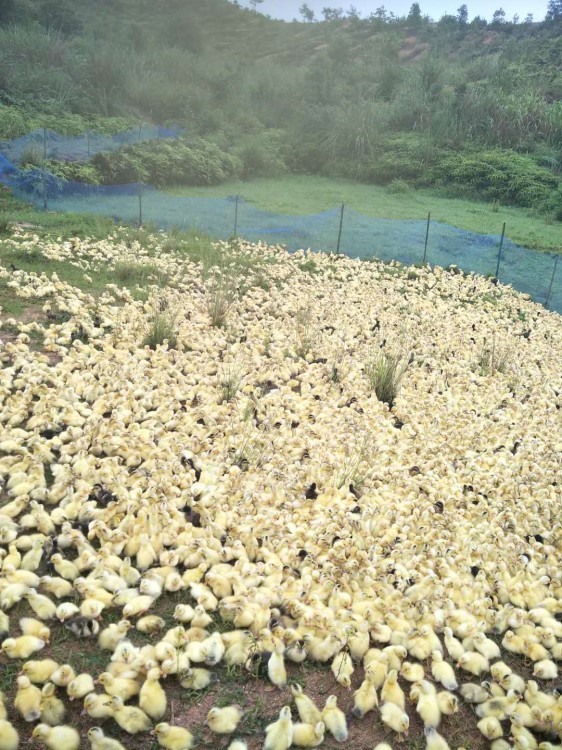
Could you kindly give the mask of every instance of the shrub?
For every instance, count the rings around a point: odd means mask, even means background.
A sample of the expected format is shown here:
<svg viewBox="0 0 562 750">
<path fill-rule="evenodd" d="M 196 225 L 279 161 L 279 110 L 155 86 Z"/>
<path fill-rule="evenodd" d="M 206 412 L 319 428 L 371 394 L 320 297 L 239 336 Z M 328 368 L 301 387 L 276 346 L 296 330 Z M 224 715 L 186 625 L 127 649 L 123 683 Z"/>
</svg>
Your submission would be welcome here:
<svg viewBox="0 0 562 750">
<path fill-rule="evenodd" d="M 91 163 L 85 163 L 50 160 L 45 162 L 45 167 L 48 172 L 64 180 L 96 185 L 100 184 L 102 180 L 101 174 L 98 171 Z"/>
<path fill-rule="evenodd" d="M 387 187 L 387 191 L 391 194 L 404 194 L 409 192 L 410 188 L 409 184 L 405 181 L 400 179 L 393 179 Z"/>
<path fill-rule="evenodd" d="M 239 160 L 216 145 L 202 140 L 190 143 L 180 140 L 168 140 L 164 141 L 149 141 L 125 147 L 111 153 L 101 153 L 94 156 L 91 162 L 99 172 L 105 184 L 118 184 L 130 182 L 142 181 L 159 187 L 177 184 L 200 185 L 211 185 L 218 184 L 239 174 L 241 169 Z"/>
<path fill-rule="evenodd" d="M 495 150 L 470 154 L 456 153 L 448 153 L 427 173 L 429 182 L 438 180 L 457 187 L 461 192 L 479 194 L 491 201 L 497 201 L 504 204 L 514 204 L 522 206 L 538 207 L 545 203 L 558 184 L 558 179 L 546 169 L 537 165 L 533 158 L 508 151 Z"/>
<path fill-rule="evenodd" d="M 232 283 L 221 274 L 216 273 L 209 287 L 207 295 L 207 308 L 211 321 L 212 326 L 220 328 L 224 326 L 227 314 L 234 300 L 234 291 Z"/>
<path fill-rule="evenodd" d="M 365 369 L 369 382 L 370 386 L 375 392 L 379 400 L 388 404 L 389 408 L 392 408 L 398 392 L 402 380 L 408 366 L 408 362 L 402 354 L 387 354 L 380 352 L 366 365 Z"/>
</svg>

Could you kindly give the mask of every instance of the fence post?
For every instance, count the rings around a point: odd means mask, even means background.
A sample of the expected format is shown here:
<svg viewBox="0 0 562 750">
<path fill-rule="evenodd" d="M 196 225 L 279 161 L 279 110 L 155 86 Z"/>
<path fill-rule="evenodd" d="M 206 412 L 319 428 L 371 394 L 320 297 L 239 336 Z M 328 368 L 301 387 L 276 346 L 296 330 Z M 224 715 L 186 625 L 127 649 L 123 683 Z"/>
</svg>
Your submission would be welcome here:
<svg viewBox="0 0 562 750">
<path fill-rule="evenodd" d="M 555 259 L 552 274 L 549 286 L 545 303 L 545 308 L 549 308 L 550 299 L 554 280 L 555 278 L 559 257 L 558 253 L 555 257 Z"/>
<path fill-rule="evenodd" d="M 88 130 L 86 131 L 87 145 L 87 154 L 88 160 L 90 157 L 90 131 Z"/>
<path fill-rule="evenodd" d="M 502 231 L 499 248 L 495 276 L 495 278 L 499 279 L 499 274 L 502 252 L 503 245 L 505 234 L 506 222 L 503 223 Z"/>
<path fill-rule="evenodd" d="M 43 202 L 43 209 L 47 211 L 48 205 L 47 201 L 46 178 L 45 167 L 45 163 L 47 156 L 47 139 L 46 126 L 43 129 L 43 149 L 42 172 L 42 180 Z"/>
<path fill-rule="evenodd" d="M 139 184 L 138 202 L 139 204 L 139 227 L 142 227 L 143 218 L 142 215 L 142 202 L 143 184 L 141 181 Z"/>
<path fill-rule="evenodd" d="M 431 216 L 431 212 L 428 212 L 427 225 L 426 230 L 425 241 L 423 259 L 424 266 L 426 262 L 427 250 L 429 233 Z"/>
<path fill-rule="evenodd" d="M 237 237 L 238 214 L 239 200 L 239 194 L 236 194 L 235 207 L 234 228 L 234 237 Z"/>
<path fill-rule="evenodd" d="M 341 210 L 338 236 L 336 254 L 339 254 L 340 250 L 341 238 L 342 235 L 343 221 L 345 206 L 344 202 L 343 204 L 342 202 Z"/>
<path fill-rule="evenodd" d="M 142 121 L 139 125 L 138 138 L 139 143 L 141 139 L 142 129 Z"/>
</svg>

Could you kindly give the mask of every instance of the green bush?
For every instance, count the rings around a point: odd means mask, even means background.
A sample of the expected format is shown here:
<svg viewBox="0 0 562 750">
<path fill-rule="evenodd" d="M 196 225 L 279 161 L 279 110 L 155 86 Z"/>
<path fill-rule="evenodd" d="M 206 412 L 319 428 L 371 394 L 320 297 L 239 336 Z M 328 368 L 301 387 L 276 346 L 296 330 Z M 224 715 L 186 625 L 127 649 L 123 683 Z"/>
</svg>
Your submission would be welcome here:
<svg viewBox="0 0 562 750">
<path fill-rule="evenodd" d="M 160 187 L 171 185 L 215 185 L 239 175 L 241 171 L 241 165 L 238 159 L 212 143 L 201 140 L 190 143 L 179 140 L 168 140 L 164 141 L 150 141 L 125 147 L 111 153 L 100 153 L 93 157 L 91 164 L 96 168 L 105 184 L 117 184 L 141 181 Z"/>
<path fill-rule="evenodd" d="M 45 162 L 45 167 L 48 172 L 67 181 L 81 182 L 88 184 L 99 185 L 102 179 L 100 173 L 92 164 L 88 163 L 72 162 L 49 160 Z"/>
<path fill-rule="evenodd" d="M 558 184 L 558 179 L 546 169 L 539 166 L 533 158 L 508 151 L 495 150 L 470 154 L 462 153 L 449 153 L 436 164 L 426 175 L 427 185 L 439 181 L 443 184 L 455 186 L 458 192 L 468 195 L 477 194 L 491 201 L 530 207 L 542 207 Z"/>
<path fill-rule="evenodd" d="M 389 183 L 387 187 L 387 191 L 391 194 L 404 194 L 409 192 L 410 188 L 409 184 L 405 181 L 400 179 L 394 179 Z"/>
</svg>

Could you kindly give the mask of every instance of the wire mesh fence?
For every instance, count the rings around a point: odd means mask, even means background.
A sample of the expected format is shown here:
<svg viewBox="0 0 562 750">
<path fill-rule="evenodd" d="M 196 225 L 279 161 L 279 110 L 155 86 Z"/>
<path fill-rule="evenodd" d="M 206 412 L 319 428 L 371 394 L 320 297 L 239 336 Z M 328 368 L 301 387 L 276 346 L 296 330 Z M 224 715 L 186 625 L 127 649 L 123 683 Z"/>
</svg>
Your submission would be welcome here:
<svg viewBox="0 0 562 750">
<path fill-rule="evenodd" d="M 264 211 L 236 196 L 221 198 L 191 198 L 172 195 L 139 183 L 123 185 L 99 186 L 62 180 L 40 169 L 20 170 L 6 152 L 0 150 L 0 181 L 12 189 L 16 196 L 37 206 L 63 212 L 91 213 L 111 217 L 120 222 L 149 223 L 164 229 L 193 229 L 224 239 L 237 235 L 246 239 L 284 245 L 291 251 L 303 248 L 343 253 L 351 257 L 364 259 L 376 257 L 386 261 L 396 260 L 406 264 L 426 262 L 444 267 L 455 265 L 464 271 L 497 276 L 502 282 L 530 295 L 535 300 L 562 314 L 562 272 L 557 272 L 557 256 L 526 249 L 502 236 L 478 234 L 427 219 L 413 220 L 396 220 L 370 217 L 343 206 L 312 215 L 295 216 Z M 71 154 L 71 146 L 66 142 L 65 153 Z M 161 129 L 159 137 L 170 137 Z"/>
</svg>

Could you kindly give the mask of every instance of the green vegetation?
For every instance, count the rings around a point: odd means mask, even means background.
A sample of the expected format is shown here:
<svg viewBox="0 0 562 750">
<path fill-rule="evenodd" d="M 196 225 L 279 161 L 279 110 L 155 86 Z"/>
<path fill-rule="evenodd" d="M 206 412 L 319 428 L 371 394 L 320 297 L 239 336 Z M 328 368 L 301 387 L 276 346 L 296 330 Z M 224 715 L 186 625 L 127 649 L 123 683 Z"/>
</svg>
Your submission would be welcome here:
<svg viewBox="0 0 562 750">
<path fill-rule="evenodd" d="M 543 23 L 508 21 L 499 11 L 491 25 L 479 18 L 469 21 L 467 11 L 432 22 L 419 10 L 399 19 L 381 7 L 368 18 L 326 7 L 322 23 L 283 23 L 223 0 L 169 0 L 165 14 L 150 0 L 87 1 L 5 0 L 0 6 L 0 138 L 11 138 L 42 126 L 71 134 L 89 129 L 113 132 L 140 122 L 173 122 L 186 128 L 186 138 L 174 143 L 141 144 L 96 157 L 87 165 L 48 164 L 56 176 L 89 182 L 145 179 L 155 185 L 211 185 L 238 178 L 277 177 L 288 172 L 343 178 L 388 187 L 390 193 L 405 194 L 412 188 L 437 188 L 444 196 L 490 200 L 495 207 L 520 204 L 554 221 L 562 220 L 562 192 L 558 189 L 562 167 L 562 76 L 559 65 L 562 46 L 559 15 L 553 14 Z"/>
<path fill-rule="evenodd" d="M 375 392 L 378 399 L 392 408 L 403 378 L 408 366 L 407 360 L 403 354 L 388 354 L 380 351 L 373 359 L 366 364 L 365 371 L 371 387 Z"/>
<path fill-rule="evenodd" d="M 475 232 L 500 235 L 503 221 L 507 223 L 507 236 L 512 240 L 525 246 L 543 250 L 560 250 L 562 246 L 562 224 L 555 222 L 528 209 L 494 205 L 473 200 L 443 197 L 443 191 L 410 190 L 405 194 L 396 194 L 388 188 L 357 183 L 350 180 L 301 175 L 287 175 L 276 179 L 259 179 L 249 182 L 237 181 L 209 188 L 185 187 L 172 189 L 175 194 L 198 197 L 224 197 L 238 193 L 246 200 L 261 209 L 277 213 L 294 214 L 318 213 L 337 206 L 344 202 L 346 206 L 369 216 L 394 219 L 425 219 L 430 211 L 432 220 Z M 239 206 L 240 222 L 244 215 L 244 203 Z"/>
</svg>

